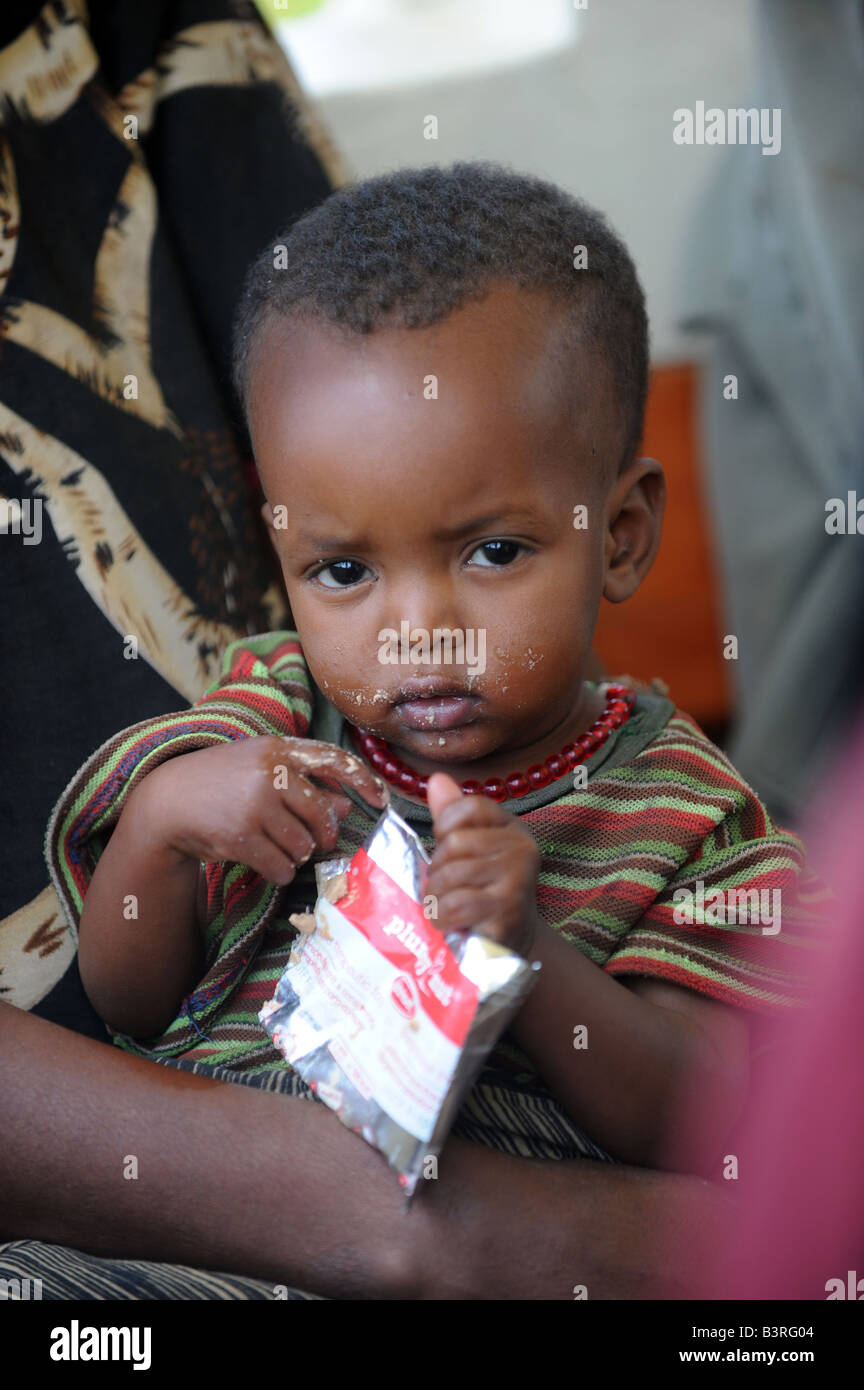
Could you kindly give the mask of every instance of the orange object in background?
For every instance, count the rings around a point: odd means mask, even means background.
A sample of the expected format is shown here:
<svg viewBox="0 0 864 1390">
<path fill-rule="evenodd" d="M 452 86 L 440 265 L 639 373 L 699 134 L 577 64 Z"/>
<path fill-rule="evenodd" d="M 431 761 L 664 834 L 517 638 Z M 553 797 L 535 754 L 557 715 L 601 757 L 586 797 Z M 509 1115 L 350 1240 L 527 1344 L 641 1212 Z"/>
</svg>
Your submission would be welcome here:
<svg viewBox="0 0 864 1390">
<path fill-rule="evenodd" d="M 702 477 L 696 410 L 698 368 L 692 365 L 675 365 L 652 370 L 641 454 L 657 458 L 666 472 L 668 495 L 662 542 L 654 565 L 637 593 L 623 604 L 602 601 L 593 649 L 610 674 L 627 674 L 646 681 L 658 676 L 668 685 L 670 698 L 703 725 L 721 726 L 732 716 L 732 689 L 727 662 L 723 659 L 719 573 Z"/>
</svg>

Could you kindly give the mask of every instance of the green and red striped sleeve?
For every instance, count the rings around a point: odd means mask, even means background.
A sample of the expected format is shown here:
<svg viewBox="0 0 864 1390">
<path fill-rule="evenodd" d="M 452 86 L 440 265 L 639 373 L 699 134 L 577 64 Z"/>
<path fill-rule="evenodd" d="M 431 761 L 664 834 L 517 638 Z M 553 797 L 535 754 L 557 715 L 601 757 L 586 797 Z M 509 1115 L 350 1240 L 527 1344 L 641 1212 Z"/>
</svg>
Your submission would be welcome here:
<svg viewBox="0 0 864 1390">
<path fill-rule="evenodd" d="M 775 826 L 762 803 L 725 756 L 685 713 L 677 709 L 663 729 L 629 762 L 598 773 L 584 789 L 528 815 L 543 852 L 537 904 L 548 921 L 610 974 L 657 977 L 734 1005 L 768 1013 L 805 1004 L 810 994 L 813 954 L 824 945 L 832 897 L 808 865 L 804 845 L 795 834 Z"/>
</svg>

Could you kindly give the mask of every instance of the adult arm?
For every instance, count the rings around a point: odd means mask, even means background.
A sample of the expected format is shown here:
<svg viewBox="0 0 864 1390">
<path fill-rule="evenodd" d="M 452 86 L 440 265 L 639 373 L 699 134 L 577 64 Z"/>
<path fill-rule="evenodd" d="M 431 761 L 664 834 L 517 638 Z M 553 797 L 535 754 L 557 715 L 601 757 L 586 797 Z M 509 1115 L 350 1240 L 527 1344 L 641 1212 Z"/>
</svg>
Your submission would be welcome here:
<svg viewBox="0 0 864 1390">
<path fill-rule="evenodd" d="M 688 1264 L 693 1232 L 719 1232 L 729 1217 L 729 1198 L 703 1180 L 587 1162 L 570 1164 L 519 1160 L 452 1139 L 440 1159 L 440 1178 L 426 1184 L 407 1213 L 393 1175 L 378 1155 L 319 1105 L 175 1071 L 104 1046 L 0 1002 L 0 1112 L 4 1117 L 4 1142 L 0 1149 L 0 1235 L 6 1239 L 42 1239 L 104 1256 L 167 1261 L 249 1275 L 335 1298 L 571 1299 L 578 1284 L 593 1298 L 687 1297 L 697 1271 Z M 137 1157 L 138 1178 L 123 1178 L 128 1155 Z"/>
</svg>

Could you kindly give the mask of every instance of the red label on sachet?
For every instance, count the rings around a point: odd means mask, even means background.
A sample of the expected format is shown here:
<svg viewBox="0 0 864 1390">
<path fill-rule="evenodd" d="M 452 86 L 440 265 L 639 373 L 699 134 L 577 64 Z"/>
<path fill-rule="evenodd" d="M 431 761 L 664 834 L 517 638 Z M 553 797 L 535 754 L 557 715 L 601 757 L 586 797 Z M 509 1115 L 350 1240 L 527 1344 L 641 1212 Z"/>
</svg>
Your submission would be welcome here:
<svg viewBox="0 0 864 1390">
<path fill-rule="evenodd" d="M 416 983 L 419 1003 L 433 1024 L 458 1047 L 463 1045 L 477 1008 L 479 990 L 462 973 L 443 936 L 424 915 L 422 907 L 411 897 L 361 848 L 357 850 L 349 866 L 347 894 L 333 905 L 367 940 L 373 948 Z"/>
</svg>

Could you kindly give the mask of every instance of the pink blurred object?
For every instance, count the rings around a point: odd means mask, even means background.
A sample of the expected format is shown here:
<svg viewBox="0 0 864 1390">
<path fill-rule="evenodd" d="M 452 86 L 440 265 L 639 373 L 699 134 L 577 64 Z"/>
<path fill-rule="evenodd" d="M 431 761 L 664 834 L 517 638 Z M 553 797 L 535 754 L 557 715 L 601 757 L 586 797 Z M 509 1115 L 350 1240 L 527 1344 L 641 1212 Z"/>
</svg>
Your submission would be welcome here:
<svg viewBox="0 0 864 1390">
<path fill-rule="evenodd" d="M 754 1062 L 754 1088 L 745 1118 L 726 1150 L 738 1159 L 738 1179 L 718 1181 L 737 1202 L 737 1214 L 725 1229 L 721 1247 L 705 1248 L 699 1264 L 702 1272 L 691 1296 L 698 1299 L 797 1300 L 864 1299 L 864 1083 L 862 1079 L 864 970 L 864 722 L 850 743 L 849 753 L 824 784 L 802 833 L 812 866 L 836 895 L 838 906 L 830 929 L 834 940 L 821 962 L 814 961 L 817 992 L 814 1008 L 772 1025 L 771 1044 Z M 693 1123 L 699 1123 L 698 1104 L 693 1106 Z"/>
</svg>

